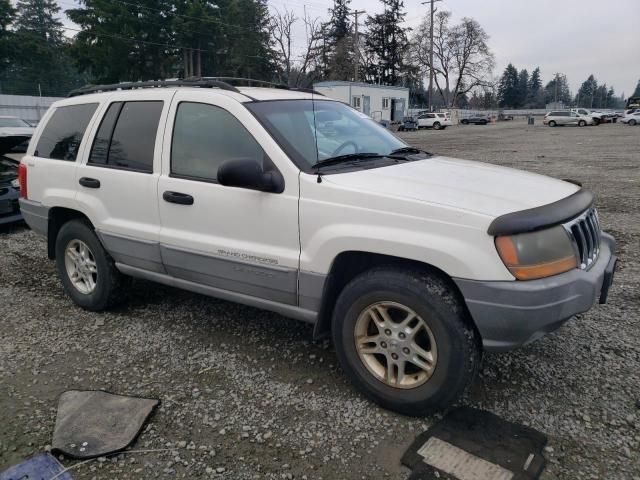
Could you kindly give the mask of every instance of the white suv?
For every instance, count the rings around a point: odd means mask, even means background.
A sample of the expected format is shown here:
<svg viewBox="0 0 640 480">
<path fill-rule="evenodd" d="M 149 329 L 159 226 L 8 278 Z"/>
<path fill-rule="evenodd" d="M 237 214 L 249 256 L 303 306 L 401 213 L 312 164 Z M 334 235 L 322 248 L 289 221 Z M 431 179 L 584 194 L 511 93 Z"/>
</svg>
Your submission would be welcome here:
<svg viewBox="0 0 640 480">
<path fill-rule="evenodd" d="M 573 315 L 605 301 L 615 268 L 614 239 L 601 231 L 591 194 L 575 184 L 526 172 L 430 154 L 411 147 L 365 115 L 340 102 L 311 93 L 256 87 L 238 88 L 210 79 L 101 87 L 102 93 L 86 91 L 53 104 L 38 128 L 19 169 L 22 214 L 33 229 L 47 236 L 49 258 L 54 259 L 65 291 L 80 307 L 95 311 L 107 308 L 125 291 L 136 286 L 125 280 L 136 277 L 270 310 L 314 324 L 316 336 L 331 334 L 340 362 L 353 383 L 381 405 L 408 414 L 422 414 L 451 404 L 475 377 L 483 350 L 503 351 L 522 346 L 555 329 Z"/>
<path fill-rule="evenodd" d="M 417 121 L 418 125 L 418 129 L 423 128 L 432 128 L 436 130 L 444 130 L 447 126 L 453 126 L 448 113 L 430 113 L 426 112 L 419 115 Z"/>
</svg>

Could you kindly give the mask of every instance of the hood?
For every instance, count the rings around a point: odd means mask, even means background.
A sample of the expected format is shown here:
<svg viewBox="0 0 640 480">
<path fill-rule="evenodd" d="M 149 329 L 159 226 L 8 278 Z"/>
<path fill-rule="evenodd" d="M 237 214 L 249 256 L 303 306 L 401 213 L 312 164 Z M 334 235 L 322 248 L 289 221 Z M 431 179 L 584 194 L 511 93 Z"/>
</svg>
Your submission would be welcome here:
<svg viewBox="0 0 640 480">
<path fill-rule="evenodd" d="M 495 217 L 516 211 L 542 206 L 559 200 L 576 192 L 581 187 L 564 181 L 520 170 L 473 161 L 463 160 L 439 156 L 435 156 L 427 159 L 384 167 L 338 174 L 326 175 L 324 179 L 344 188 L 370 192 L 393 197 L 422 201 L 433 204 L 438 204 Z"/>
<path fill-rule="evenodd" d="M 18 177 L 18 168 L 19 162 L 10 158 L 0 156 L 0 185 L 4 185 L 9 183 Z"/>
</svg>

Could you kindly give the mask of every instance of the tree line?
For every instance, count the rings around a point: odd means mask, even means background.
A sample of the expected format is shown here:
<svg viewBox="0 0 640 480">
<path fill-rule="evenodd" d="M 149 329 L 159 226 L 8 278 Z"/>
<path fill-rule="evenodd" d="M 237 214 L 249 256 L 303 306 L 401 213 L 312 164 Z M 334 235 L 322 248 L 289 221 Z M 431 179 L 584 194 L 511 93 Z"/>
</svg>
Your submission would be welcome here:
<svg viewBox="0 0 640 480">
<path fill-rule="evenodd" d="M 539 66 L 535 68 L 530 75 L 527 69 L 518 70 L 514 65 L 508 64 L 497 84 L 497 105 L 502 108 L 544 108 L 548 104 L 552 104 L 590 108 L 623 108 L 625 101 L 624 96 L 616 96 L 614 88 L 605 84 L 599 84 L 592 74 L 581 85 L 576 95 L 572 95 L 566 75 L 558 73 L 543 87 Z"/>
<path fill-rule="evenodd" d="M 360 15 L 357 26 L 350 0 L 334 0 L 326 19 L 305 15 L 300 19 L 288 8 L 270 11 L 266 0 L 78 0 L 17 0 L 0 0 L 0 93 L 61 96 L 84 84 L 208 76 L 244 77 L 279 82 L 294 87 L 308 87 L 320 80 L 358 80 L 372 83 L 410 87 L 412 104 L 426 105 L 429 97 L 423 81 L 432 70 L 434 77 L 433 105 L 479 108 L 541 108 L 555 100 L 599 109 L 619 102 L 612 88 L 598 84 L 593 76 L 583 83 L 577 95 L 572 96 L 565 76 L 557 74 L 543 86 L 540 68 L 519 71 L 510 64 L 499 79 L 492 78 L 495 57 L 489 47 L 489 35 L 476 20 L 466 17 L 455 23 L 450 12 L 440 10 L 434 17 L 433 63 L 431 59 L 430 17 L 426 16 L 414 30 L 404 26 L 406 11 L 402 0 L 379 0 L 383 7 L 382 13 Z M 59 19 L 63 12 L 75 25 L 65 28 Z M 302 28 L 305 33 L 302 39 L 294 34 Z"/>
</svg>

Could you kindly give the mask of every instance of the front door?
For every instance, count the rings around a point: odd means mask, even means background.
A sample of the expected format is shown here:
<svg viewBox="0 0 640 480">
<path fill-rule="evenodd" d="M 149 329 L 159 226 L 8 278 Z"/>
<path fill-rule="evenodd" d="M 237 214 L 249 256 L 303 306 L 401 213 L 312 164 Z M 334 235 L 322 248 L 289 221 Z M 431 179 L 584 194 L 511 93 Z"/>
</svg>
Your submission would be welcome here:
<svg viewBox="0 0 640 480">
<path fill-rule="evenodd" d="M 158 199 L 161 225 L 160 246 L 163 262 L 168 274 L 180 279 L 227 291 L 293 305 L 297 305 L 297 277 L 300 248 L 298 226 L 299 173 L 272 139 L 248 110 L 235 100 L 210 92 L 205 98 L 200 92 L 180 91 L 175 95 L 168 118 L 163 150 L 162 172 L 158 186 Z M 223 163 L 235 159 L 251 159 L 261 164 L 265 170 L 276 169 L 284 176 L 285 188 L 282 193 L 270 193 L 221 185 L 217 181 L 217 170 Z"/>
<path fill-rule="evenodd" d="M 365 115 L 370 115 L 370 96 L 363 96 L 363 113 L 367 114 Z"/>
</svg>

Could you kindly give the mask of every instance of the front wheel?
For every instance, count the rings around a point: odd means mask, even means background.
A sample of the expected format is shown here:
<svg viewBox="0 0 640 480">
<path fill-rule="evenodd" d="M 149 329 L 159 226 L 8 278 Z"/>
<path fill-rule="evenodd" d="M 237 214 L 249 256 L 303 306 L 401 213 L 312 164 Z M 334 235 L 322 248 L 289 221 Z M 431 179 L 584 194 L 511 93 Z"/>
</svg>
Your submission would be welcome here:
<svg viewBox="0 0 640 480">
<path fill-rule="evenodd" d="M 635 119 L 631 119 L 628 123 L 630 124 L 628 125 L 635 126 L 637 122 L 636 121 Z"/>
<path fill-rule="evenodd" d="M 56 266 L 65 291 L 77 305 L 87 310 L 94 311 L 101 311 L 114 304 L 121 296 L 125 283 L 123 275 L 116 269 L 113 261 L 105 250 L 91 227 L 85 222 L 78 220 L 72 220 L 63 225 L 58 232 L 55 249 L 56 253 Z"/>
<path fill-rule="evenodd" d="M 464 125 L 467 125 L 469 123 L 468 120 L 464 119 L 462 121 L 461 119 L 461 123 Z"/>
<path fill-rule="evenodd" d="M 578 124 L 579 127 L 583 127 L 586 126 L 586 121 L 582 120 L 580 120 Z"/>
<path fill-rule="evenodd" d="M 391 268 L 377 268 L 359 275 L 344 288 L 336 303 L 332 320 L 332 333 L 337 355 L 342 367 L 357 388 L 374 401 L 386 408 L 408 415 L 423 415 L 448 406 L 458 398 L 475 377 L 481 358 L 481 348 L 476 332 L 465 315 L 464 309 L 448 285 L 438 277 L 421 271 L 407 271 Z"/>
<path fill-rule="evenodd" d="M 442 127 L 440 122 L 434 122 L 433 127 L 436 130 L 440 130 Z"/>
<path fill-rule="evenodd" d="M 558 124 L 554 121 L 551 121 L 548 123 L 549 127 L 554 127 Z"/>
<path fill-rule="evenodd" d="M 601 123 L 600 119 L 596 118 L 593 118 L 594 125 L 597 126 Z"/>
</svg>

